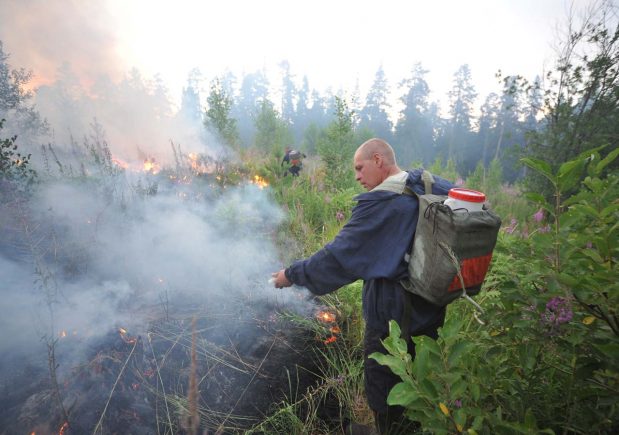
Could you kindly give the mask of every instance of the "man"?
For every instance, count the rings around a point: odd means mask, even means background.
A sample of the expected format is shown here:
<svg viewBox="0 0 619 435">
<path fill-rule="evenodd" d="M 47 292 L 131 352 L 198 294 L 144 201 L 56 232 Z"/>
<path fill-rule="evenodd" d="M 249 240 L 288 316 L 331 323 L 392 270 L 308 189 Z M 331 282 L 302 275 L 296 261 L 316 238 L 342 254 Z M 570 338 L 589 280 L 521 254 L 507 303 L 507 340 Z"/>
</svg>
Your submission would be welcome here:
<svg viewBox="0 0 619 435">
<path fill-rule="evenodd" d="M 306 287 L 315 294 L 323 295 L 359 279 L 364 281 L 362 297 L 364 318 L 366 323 L 364 350 L 365 389 L 370 408 L 374 411 L 377 427 L 380 433 L 396 433 L 403 421 L 403 408 L 388 406 L 386 400 L 390 389 L 401 380 L 388 369 L 367 356 L 374 352 L 386 353 L 381 341 L 388 336 L 388 322 L 393 319 L 408 330 L 403 334 L 408 340 L 410 353 L 414 355 L 414 345 L 410 339 L 411 335 L 426 335 L 437 338 L 437 328 L 443 324 L 446 309 L 435 306 L 416 295 L 407 292 L 399 282 L 408 276 L 405 256 L 410 250 L 418 217 L 418 199 L 414 196 L 402 194 L 406 186 L 418 194 L 425 193 L 420 170 L 405 172 L 398 167 L 393 150 L 389 144 L 383 140 L 374 138 L 367 141 L 358 148 L 354 156 L 354 167 L 356 179 L 368 192 L 358 195 L 350 220 L 330 243 L 309 258 L 295 262 L 289 267 L 273 274 L 275 287 L 282 288 L 294 284 Z M 441 178 L 435 177 L 432 193 L 445 195 L 453 185 Z"/>
<path fill-rule="evenodd" d="M 289 164 L 287 171 L 284 175 L 285 177 L 289 171 L 293 177 L 298 177 L 302 167 L 301 157 L 306 157 L 306 155 L 297 150 L 293 150 L 289 147 L 286 147 L 284 156 L 280 166 L 284 166 L 284 162 Z"/>
</svg>

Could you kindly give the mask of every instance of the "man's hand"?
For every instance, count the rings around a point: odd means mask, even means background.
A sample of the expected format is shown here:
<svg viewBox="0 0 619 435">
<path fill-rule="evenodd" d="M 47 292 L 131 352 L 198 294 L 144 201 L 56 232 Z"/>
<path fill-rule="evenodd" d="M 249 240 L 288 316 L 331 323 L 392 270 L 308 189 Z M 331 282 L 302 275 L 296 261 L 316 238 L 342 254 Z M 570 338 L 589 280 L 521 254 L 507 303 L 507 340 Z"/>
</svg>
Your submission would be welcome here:
<svg viewBox="0 0 619 435">
<path fill-rule="evenodd" d="M 273 273 L 272 275 L 274 286 L 277 288 L 281 288 L 288 287 L 292 286 L 292 282 L 287 279 L 285 275 L 285 270 L 283 269 L 278 272 Z"/>
</svg>

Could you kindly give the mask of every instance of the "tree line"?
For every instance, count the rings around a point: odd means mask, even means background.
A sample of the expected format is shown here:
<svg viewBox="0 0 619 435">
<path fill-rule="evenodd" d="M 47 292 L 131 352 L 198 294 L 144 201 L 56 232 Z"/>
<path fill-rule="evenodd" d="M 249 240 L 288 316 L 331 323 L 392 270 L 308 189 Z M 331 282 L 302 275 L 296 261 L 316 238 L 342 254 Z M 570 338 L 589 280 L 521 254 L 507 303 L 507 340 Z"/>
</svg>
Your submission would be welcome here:
<svg viewBox="0 0 619 435">
<path fill-rule="evenodd" d="M 617 146 L 619 88 L 617 84 L 619 58 L 617 46 L 618 32 L 613 8 L 605 2 L 579 23 L 570 21 L 563 40 L 559 42 L 558 55 L 553 69 L 531 81 L 517 75 L 497 76 L 501 91 L 486 95 L 480 108 L 475 106 L 477 95 L 470 67 L 464 63 L 454 74 L 448 97 L 449 106 L 444 112 L 430 97 L 430 87 L 426 79 L 428 72 L 421 63 L 414 64 L 410 74 L 397 85 L 401 109 L 395 116 L 390 104 L 392 89 L 382 66 L 377 69 L 371 87 L 362 101 L 357 87 L 347 96 L 343 90 L 321 92 L 310 87 L 307 75 L 298 84 L 287 61 L 280 62 L 281 84 L 274 86 L 261 69 L 238 78 L 229 72 L 215 78 L 206 92 L 201 91 L 201 73 L 197 70 L 192 71 L 183 90 L 179 110 L 174 114 L 167 90 L 160 79 L 146 80 L 134 69 L 121 83 L 100 82 L 87 94 L 79 90 L 79 83 L 67 65 L 61 67 L 55 84 L 38 89 L 35 100 L 44 105 L 57 99 L 63 111 L 81 111 L 76 102 L 78 98 L 116 99 L 128 118 L 158 119 L 177 118 L 203 125 L 223 142 L 237 150 L 255 148 L 266 153 L 279 154 L 286 145 L 299 148 L 308 154 L 320 153 L 329 137 L 333 138 L 333 123 L 348 123 L 353 135 L 350 140 L 375 136 L 385 138 L 396 150 L 401 166 L 430 165 L 439 160 L 454 166 L 459 174 L 466 176 L 481 168 L 488 168 L 494 159 L 500 163 L 505 181 L 514 182 L 527 174 L 519 161 L 523 156 L 551 158 L 558 165 L 586 149 L 601 145 Z M 44 131 L 50 127 L 31 104 L 33 94 L 23 89 L 32 76 L 28 71 L 11 69 L 0 41 L 0 118 L 16 119 L 21 129 Z M 339 146 L 349 149 L 351 144 L 330 144 L 330 152 L 337 154 Z"/>
</svg>

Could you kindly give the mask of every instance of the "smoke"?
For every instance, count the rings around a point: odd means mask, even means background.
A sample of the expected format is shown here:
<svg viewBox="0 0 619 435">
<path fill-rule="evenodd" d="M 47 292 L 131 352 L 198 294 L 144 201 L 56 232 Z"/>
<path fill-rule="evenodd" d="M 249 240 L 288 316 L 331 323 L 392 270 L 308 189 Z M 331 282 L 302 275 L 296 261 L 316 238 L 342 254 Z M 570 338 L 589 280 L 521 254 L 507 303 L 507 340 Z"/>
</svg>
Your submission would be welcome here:
<svg viewBox="0 0 619 435">
<path fill-rule="evenodd" d="M 3 18 L 0 38 L 5 44 L 5 49 L 10 52 L 12 63 L 32 69 L 35 73 L 33 84 L 39 85 L 51 82 L 62 62 L 69 63 L 84 85 L 91 85 L 100 77 L 107 76 L 117 80 L 126 68 L 122 63 L 117 50 L 117 42 L 113 32 L 112 18 L 104 2 L 85 2 L 78 0 L 51 2 L 43 0 L 22 0 L 17 2 L 5 1 L 0 3 L 0 14 Z"/>
<path fill-rule="evenodd" d="M 0 354 L 15 353 L 17 348 L 41 348 L 40 338 L 52 334 L 57 338 L 64 334 L 87 339 L 108 333 L 121 326 L 142 333 L 151 318 L 163 315 L 170 305 L 197 310 L 202 306 L 219 307 L 224 314 L 227 308 L 241 303 L 273 305 L 300 313 L 307 312 L 309 305 L 300 291 L 275 289 L 267 283 L 271 272 L 281 268 L 272 239 L 284 213 L 270 200 L 268 191 L 251 184 L 231 187 L 218 191 L 197 180 L 180 195 L 177 187 L 158 179 L 162 185 L 157 195 L 146 195 L 135 186 L 148 182 L 143 177 L 152 177 L 128 172 L 106 179 L 78 183 L 66 180 L 50 181 L 42 185 L 27 207 L 13 213 L 12 227 L 18 235 L 10 242 L 0 239 L 0 274 L 3 278 L 0 323 L 3 333 L 0 343 Z M 3 207 L 3 227 L 9 229 L 7 208 Z M 25 226 L 36 229 L 30 233 L 18 231 Z"/>
<path fill-rule="evenodd" d="M 76 0 L 65 2 L 48 2 L 41 0 L 27 0 L 18 2 L 0 2 L 0 14 L 3 18 L 0 28 L 0 38 L 9 57 L 8 61 L 12 69 L 26 68 L 34 73 L 27 86 L 35 90 L 33 102 L 35 109 L 47 123 L 48 131 L 43 133 L 39 124 L 16 119 L 10 112 L 1 115 L 7 119 L 3 136 L 18 135 L 22 150 L 33 154 L 33 163 L 41 167 L 43 163 L 38 148 L 43 143 L 51 143 L 64 158 L 70 148 L 83 144 L 92 133 L 92 124 L 102 125 L 110 149 L 116 157 L 129 162 L 143 161 L 147 157 L 171 163 L 170 141 L 183 146 L 185 152 L 204 153 L 215 157 L 230 154 L 215 138 L 206 133 L 201 121 L 201 109 L 198 102 L 191 107 L 198 114 L 175 109 L 172 101 L 179 99 L 171 96 L 159 77 L 145 77 L 124 59 L 119 38 L 115 34 L 118 30 L 118 21 L 105 2 L 84 2 Z"/>
</svg>

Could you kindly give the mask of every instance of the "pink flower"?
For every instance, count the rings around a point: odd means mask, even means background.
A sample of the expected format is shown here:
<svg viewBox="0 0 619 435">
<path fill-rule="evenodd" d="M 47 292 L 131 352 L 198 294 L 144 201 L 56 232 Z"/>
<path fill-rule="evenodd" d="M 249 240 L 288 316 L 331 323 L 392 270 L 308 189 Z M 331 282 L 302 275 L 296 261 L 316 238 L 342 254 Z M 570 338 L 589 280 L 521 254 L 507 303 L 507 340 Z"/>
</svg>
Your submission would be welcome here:
<svg viewBox="0 0 619 435">
<path fill-rule="evenodd" d="M 505 228 L 505 232 L 508 234 L 513 234 L 518 223 L 516 219 L 514 218 L 512 218 L 509 226 Z"/>
<path fill-rule="evenodd" d="M 542 208 L 540 208 L 533 216 L 534 221 L 540 223 L 544 218 L 544 212 Z"/>
<path fill-rule="evenodd" d="M 552 297 L 547 303 L 545 312 L 541 314 L 542 321 L 548 325 L 556 326 L 571 321 L 573 317 L 572 307 L 570 301 L 565 298 L 559 297 Z"/>
</svg>

